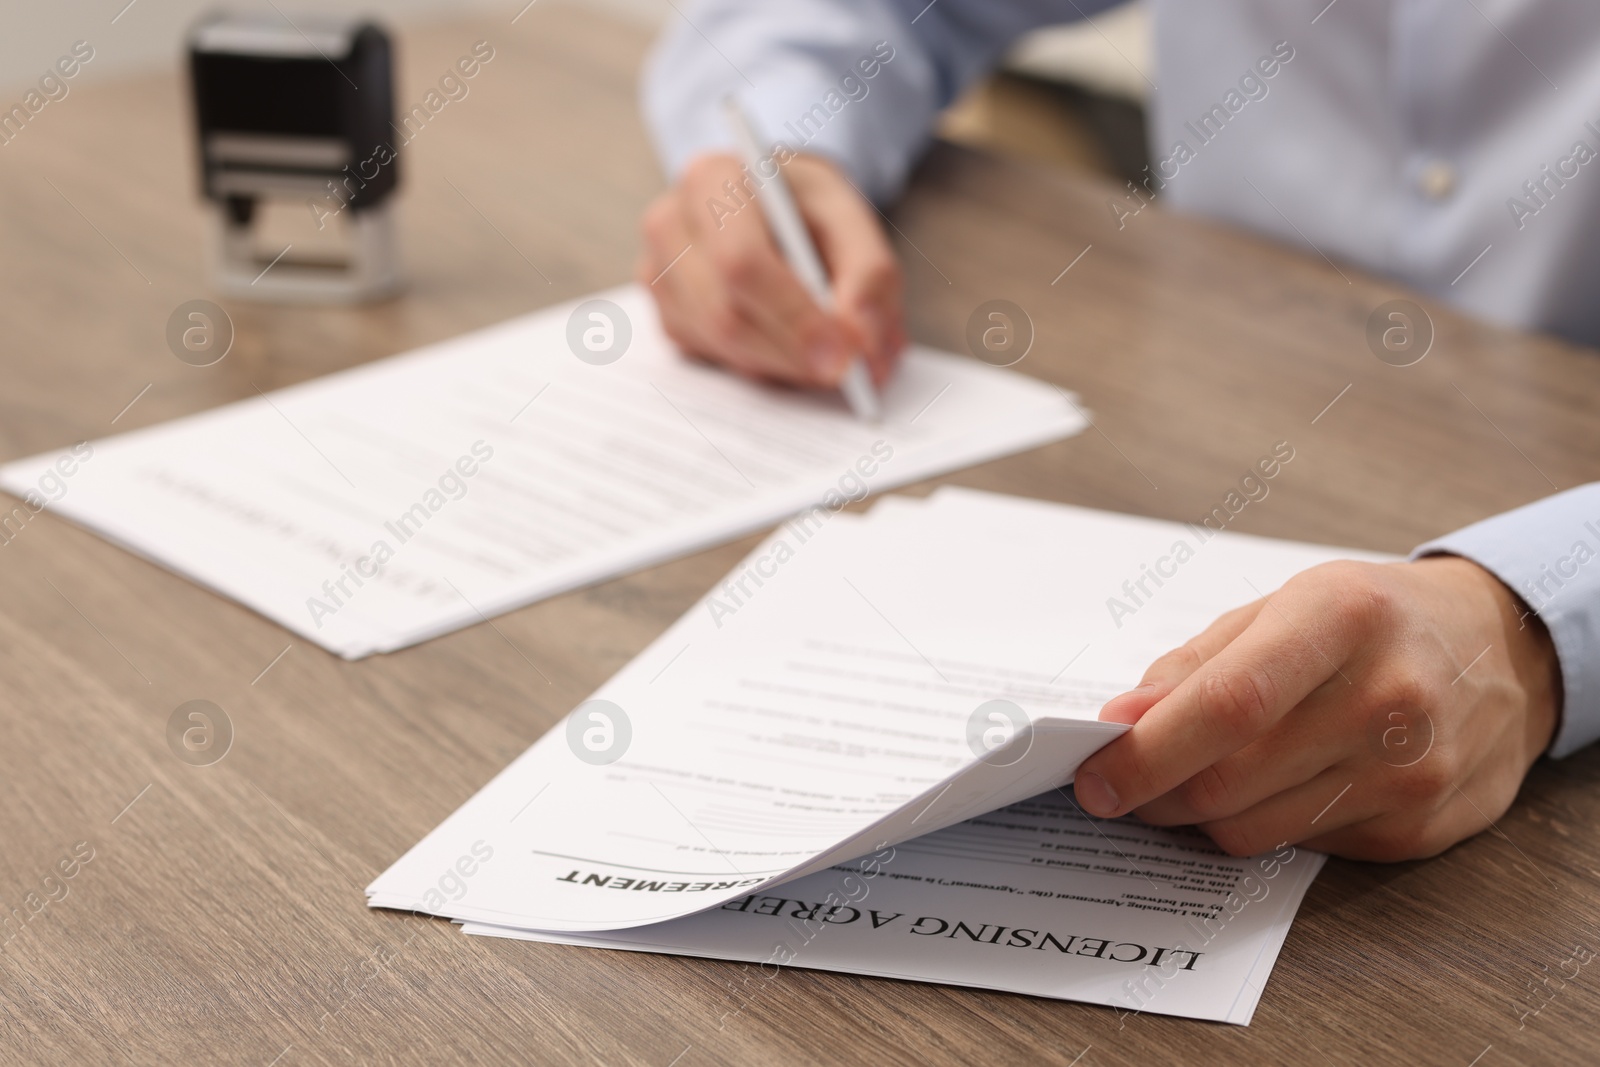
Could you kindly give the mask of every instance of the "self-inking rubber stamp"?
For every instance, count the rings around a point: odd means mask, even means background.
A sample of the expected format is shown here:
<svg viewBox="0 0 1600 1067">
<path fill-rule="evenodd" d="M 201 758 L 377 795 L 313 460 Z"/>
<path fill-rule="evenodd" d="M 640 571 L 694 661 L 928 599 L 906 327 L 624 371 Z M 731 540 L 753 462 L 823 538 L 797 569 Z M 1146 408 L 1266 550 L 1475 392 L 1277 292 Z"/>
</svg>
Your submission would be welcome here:
<svg viewBox="0 0 1600 1067">
<path fill-rule="evenodd" d="M 190 38 L 190 65 L 203 193 L 214 204 L 216 220 L 212 262 L 215 284 L 230 296 L 268 300 L 356 301 L 385 296 L 399 287 L 399 277 L 391 202 L 398 183 L 398 158 L 390 134 L 393 116 L 392 51 L 388 35 L 371 21 L 267 13 L 263 15 L 216 15 L 196 25 Z M 282 251 L 258 249 L 254 231 L 267 199 L 300 203 L 319 230 L 338 225 L 347 235 L 345 256 L 336 260 L 295 257 L 292 243 Z"/>
</svg>

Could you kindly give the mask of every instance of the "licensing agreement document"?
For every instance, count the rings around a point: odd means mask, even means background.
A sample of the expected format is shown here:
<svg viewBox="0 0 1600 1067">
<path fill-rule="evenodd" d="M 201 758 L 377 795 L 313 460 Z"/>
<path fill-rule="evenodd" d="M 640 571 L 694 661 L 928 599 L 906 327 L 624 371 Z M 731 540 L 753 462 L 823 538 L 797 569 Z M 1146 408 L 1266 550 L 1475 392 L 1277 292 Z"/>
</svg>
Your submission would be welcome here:
<svg viewBox="0 0 1600 1067">
<path fill-rule="evenodd" d="M 1125 1014 L 1153 1012 L 1248 1025 L 1297 907 L 1326 857 L 1287 845 L 1263 857 L 1235 858 L 1221 852 L 1197 830 L 1147 827 L 1133 818 L 1100 822 L 1085 816 L 1063 788 L 976 818 L 682 919 L 617 932 L 560 934 L 469 922 L 466 933 L 594 947 L 700 956 L 756 963 L 736 984 L 722 1014 L 731 1016 L 762 996 L 784 965 L 949 984 L 1103 1004 Z M 611 887 L 611 876 L 590 879 L 595 893 Z"/>
<path fill-rule="evenodd" d="M 37 510 L 48 508 L 253 609 L 347 659 L 398 649 L 524 604 L 744 535 L 816 504 L 835 510 L 851 499 L 1073 435 L 1087 424 L 1071 395 L 1040 381 L 972 359 L 915 347 L 883 394 L 882 422 L 866 424 L 851 416 L 840 397 L 762 386 L 685 359 L 664 336 L 648 293 L 632 285 L 541 311 L 432 346 L 186 418 L 0 466 L 0 485 Z"/>
<path fill-rule="evenodd" d="M 1230 858 L 1196 833 L 1084 818 L 1067 788 L 1079 763 L 1128 728 L 1096 721 L 1104 700 L 1133 686 L 1149 661 L 1203 628 L 1218 614 L 1274 588 L 1302 569 L 1337 558 L 1385 557 L 948 488 L 925 500 L 885 498 L 865 518 L 817 510 L 785 523 L 669 630 L 370 885 L 369 904 L 451 917 L 473 932 L 616 949 L 664 951 L 971 985 L 1221 1021 L 1248 1022 L 1299 902 L 1323 858 L 1288 846 L 1267 857 Z M 1130 608 L 1124 586 L 1154 566 L 1165 576 Z"/>
</svg>

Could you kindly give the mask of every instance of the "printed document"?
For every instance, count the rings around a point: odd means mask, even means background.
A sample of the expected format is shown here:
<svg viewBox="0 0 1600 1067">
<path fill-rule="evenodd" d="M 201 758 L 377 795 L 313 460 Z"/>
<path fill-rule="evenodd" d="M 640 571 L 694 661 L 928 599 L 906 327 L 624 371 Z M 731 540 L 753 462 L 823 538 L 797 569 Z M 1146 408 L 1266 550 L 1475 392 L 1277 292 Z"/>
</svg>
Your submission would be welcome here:
<svg viewBox="0 0 1600 1067">
<path fill-rule="evenodd" d="M 746 894 L 711 911 L 625 931 L 562 934 L 468 922 L 465 932 L 591 947 L 681 954 L 750 962 L 719 1011 L 719 1020 L 742 1009 L 788 966 L 942 983 L 1096 1003 L 1130 1014 L 1150 1011 L 1248 1025 L 1292 917 L 1326 857 L 1288 845 L 1262 857 L 1230 858 L 1196 830 L 1146 827 L 1134 817 L 1098 822 L 1084 815 L 1063 788 L 762 892 Z"/>
<path fill-rule="evenodd" d="M 1321 857 L 1291 848 L 1251 860 L 1225 857 L 1197 833 L 1086 819 L 1066 788 L 1080 762 L 1128 728 L 1096 721 L 1104 700 L 1133 686 L 1150 660 L 1202 629 L 1218 614 L 1276 588 L 1299 570 L 1333 559 L 1381 557 L 946 487 L 924 501 L 887 497 L 863 518 L 815 509 L 785 523 L 662 636 L 375 881 L 368 902 L 458 919 L 469 931 L 623 949 L 670 951 L 972 985 L 1245 1023 Z M 1166 576 L 1129 610 L 1124 585 L 1155 565 Z"/>
<path fill-rule="evenodd" d="M 883 394 L 884 418 L 873 425 L 853 418 L 840 397 L 762 386 L 683 358 L 664 336 L 647 293 L 631 286 L 544 310 L 435 345 L 189 417 L 1 466 L 0 484 L 35 510 L 47 508 L 263 614 L 303 637 L 348 658 L 393 651 L 545 597 L 708 547 L 769 526 L 813 503 L 836 508 L 872 493 L 1079 433 L 1086 421 L 1071 395 L 1040 381 L 972 359 L 915 347 Z M 602 340 L 616 347 L 598 356 L 584 346 Z M 72 464 L 69 479 L 50 474 L 62 461 Z"/>
</svg>

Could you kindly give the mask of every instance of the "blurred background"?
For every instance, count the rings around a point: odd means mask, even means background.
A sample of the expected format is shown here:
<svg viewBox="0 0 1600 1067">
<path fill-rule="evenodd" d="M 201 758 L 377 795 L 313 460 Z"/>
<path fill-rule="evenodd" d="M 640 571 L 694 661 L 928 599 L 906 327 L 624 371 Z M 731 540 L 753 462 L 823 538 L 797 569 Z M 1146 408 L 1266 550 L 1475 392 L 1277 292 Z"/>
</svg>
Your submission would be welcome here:
<svg viewBox="0 0 1600 1067">
<path fill-rule="evenodd" d="M 1143 117 L 1149 59 L 1147 20 L 1140 0 L 1134 0 L 1088 22 L 1037 33 L 1023 42 L 1009 58 L 1002 73 L 977 87 L 946 114 L 941 133 L 949 139 L 1028 159 L 1124 177 L 1136 176 L 1147 161 Z M 219 6 L 214 0 L 33 0 L 8 4 L 0 37 L 0 91 L 15 96 L 38 77 L 72 41 L 87 38 L 86 27 L 103 27 L 90 41 L 97 53 L 76 83 L 87 84 L 177 64 L 187 27 L 202 14 Z M 522 0 L 321 0 L 312 4 L 287 0 L 278 5 L 291 14 L 300 11 L 373 14 L 398 27 L 475 12 L 517 10 Z M 539 3 L 599 8 L 652 29 L 677 16 L 671 0 L 535 0 Z M 223 5 L 232 10 L 271 9 L 272 4 L 244 1 Z"/>
</svg>

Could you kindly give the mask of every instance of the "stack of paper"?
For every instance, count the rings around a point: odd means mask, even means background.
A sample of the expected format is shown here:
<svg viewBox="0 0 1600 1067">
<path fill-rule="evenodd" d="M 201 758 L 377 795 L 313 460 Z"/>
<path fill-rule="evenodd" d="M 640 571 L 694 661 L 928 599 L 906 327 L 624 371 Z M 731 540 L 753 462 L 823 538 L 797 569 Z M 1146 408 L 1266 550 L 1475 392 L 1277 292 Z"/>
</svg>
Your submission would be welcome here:
<svg viewBox="0 0 1600 1067">
<path fill-rule="evenodd" d="M 1353 553 L 947 488 L 924 502 L 891 497 L 863 518 L 815 510 L 785 524 L 664 635 L 368 887 L 371 904 L 453 917 L 477 933 L 623 949 L 673 952 L 964 984 L 1224 1021 L 1248 1022 L 1295 910 L 1323 857 L 1291 848 L 1261 859 L 1227 858 L 1198 833 L 1083 818 L 1064 790 L 1079 762 L 1127 728 L 1094 720 L 1103 700 L 1134 685 L 1148 662 L 1238 604 L 1309 566 Z M 1160 559 L 1165 577 L 1129 610 L 1123 585 Z"/>
<path fill-rule="evenodd" d="M 395 650 L 535 600 L 759 530 L 815 502 L 830 506 L 1077 433 L 1086 423 L 1069 394 L 1042 382 L 967 358 L 914 347 L 885 393 L 883 422 L 867 425 L 851 417 L 840 398 L 761 386 L 684 359 L 664 336 L 647 293 L 630 286 L 539 312 L 453 340 L 205 413 L 0 467 L 0 486 L 24 498 L 33 512 L 47 507 L 240 602 L 348 659 Z M 614 345 L 607 353 L 588 350 L 591 341 Z"/>
</svg>

